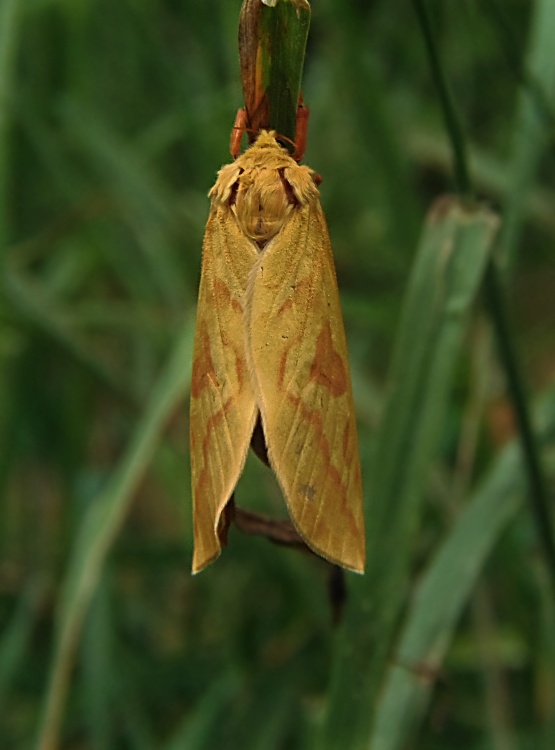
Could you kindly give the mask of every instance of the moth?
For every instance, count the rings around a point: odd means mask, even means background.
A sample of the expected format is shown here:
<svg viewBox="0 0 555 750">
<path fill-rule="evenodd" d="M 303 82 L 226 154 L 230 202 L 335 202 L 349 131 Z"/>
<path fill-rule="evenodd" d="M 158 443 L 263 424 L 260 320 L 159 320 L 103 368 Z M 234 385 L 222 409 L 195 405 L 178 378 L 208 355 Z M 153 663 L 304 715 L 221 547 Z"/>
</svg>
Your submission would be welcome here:
<svg viewBox="0 0 555 750">
<path fill-rule="evenodd" d="M 256 424 L 261 425 L 268 459 L 281 487 L 291 519 L 308 547 L 331 562 L 360 573 L 365 569 L 365 539 L 360 461 L 347 348 L 331 246 L 317 185 L 318 177 L 309 167 L 299 165 L 277 141 L 274 132 L 262 131 L 253 145 L 232 163 L 222 168 L 210 193 L 211 207 L 204 238 L 194 346 L 190 410 L 190 434 L 194 535 L 193 573 L 199 572 L 219 556 L 227 528 L 226 509 L 242 471 Z"/>
</svg>

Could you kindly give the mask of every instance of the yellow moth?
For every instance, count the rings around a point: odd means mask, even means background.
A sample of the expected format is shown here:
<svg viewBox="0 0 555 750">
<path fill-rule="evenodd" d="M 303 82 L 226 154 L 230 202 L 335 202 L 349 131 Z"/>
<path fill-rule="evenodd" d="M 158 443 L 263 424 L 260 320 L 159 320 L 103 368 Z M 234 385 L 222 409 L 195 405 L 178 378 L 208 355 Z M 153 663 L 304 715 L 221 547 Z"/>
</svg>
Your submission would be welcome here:
<svg viewBox="0 0 555 750">
<path fill-rule="evenodd" d="M 313 171 L 296 163 L 270 132 L 262 131 L 253 146 L 231 164 L 223 167 L 210 194 L 212 203 L 205 233 L 195 335 L 191 395 L 190 429 L 194 530 L 193 572 L 199 572 L 220 554 L 226 527 L 226 507 L 239 480 L 257 420 L 261 421 L 270 465 L 277 477 L 295 527 L 312 551 L 352 571 L 363 572 L 365 561 L 365 541 L 360 462 L 347 349 L 329 235 Z"/>
</svg>

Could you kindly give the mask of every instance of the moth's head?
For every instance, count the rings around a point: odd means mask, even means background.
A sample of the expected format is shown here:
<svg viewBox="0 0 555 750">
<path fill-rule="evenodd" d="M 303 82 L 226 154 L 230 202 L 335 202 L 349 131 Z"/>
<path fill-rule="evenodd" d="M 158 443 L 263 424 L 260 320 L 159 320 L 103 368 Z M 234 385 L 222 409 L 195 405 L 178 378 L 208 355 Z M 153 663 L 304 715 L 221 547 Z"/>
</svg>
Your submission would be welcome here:
<svg viewBox="0 0 555 750">
<path fill-rule="evenodd" d="M 267 131 L 263 129 L 258 136 L 254 144 L 255 147 L 265 149 L 275 149 L 277 148 L 282 149 L 282 147 L 277 140 L 277 136 L 276 131 L 271 130 Z"/>
</svg>

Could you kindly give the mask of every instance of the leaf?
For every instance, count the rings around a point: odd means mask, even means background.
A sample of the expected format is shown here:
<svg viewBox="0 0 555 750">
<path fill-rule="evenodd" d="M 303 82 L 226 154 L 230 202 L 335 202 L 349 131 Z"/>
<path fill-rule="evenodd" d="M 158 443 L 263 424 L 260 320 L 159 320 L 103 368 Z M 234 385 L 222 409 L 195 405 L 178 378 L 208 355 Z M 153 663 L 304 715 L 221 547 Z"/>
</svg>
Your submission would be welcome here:
<svg viewBox="0 0 555 750">
<path fill-rule="evenodd" d="M 487 557 L 510 521 L 514 518 L 523 500 L 527 485 L 518 444 L 514 441 L 499 457 L 488 478 L 477 491 L 456 524 L 442 544 L 421 581 L 407 617 L 407 624 L 401 637 L 394 665 L 390 667 L 385 687 L 378 704 L 376 721 L 370 745 L 373 750 L 400 750 L 405 747 L 425 709 L 432 685 L 418 673 L 418 667 L 423 664 L 427 672 L 432 673 L 439 669 L 458 619 Z M 544 444 L 555 439 L 555 392 L 551 392 L 539 410 L 544 422 L 541 438 Z"/>
<path fill-rule="evenodd" d="M 0 8 L 0 247 L 4 248 L 9 240 L 9 229 L 11 217 L 9 210 L 10 169 L 9 165 L 12 159 L 12 154 L 10 150 L 11 97 L 16 89 L 17 59 L 17 51 L 20 38 L 19 30 L 23 12 L 22 3 L 17 0 L 5 0 Z"/>
<path fill-rule="evenodd" d="M 43 718 L 38 741 L 38 750 L 52 750 L 57 747 L 58 738 L 74 655 L 88 610 L 108 554 L 124 521 L 134 494 L 142 479 L 156 449 L 165 424 L 177 405 L 183 398 L 189 384 L 192 354 L 192 327 L 189 323 L 175 346 L 157 383 L 143 415 L 138 423 L 127 450 L 104 491 L 92 502 L 83 519 L 68 566 L 61 599 L 55 649 L 43 711 Z"/>
<path fill-rule="evenodd" d="M 497 218 L 485 208 L 468 208 L 454 199 L 444 199 L 437 202 L 428 216 L 407 293 L 390 375 L 390 389 L 382 428 L 379 435 L 373 475 L 367 479 L 368 499 L 366 511 L 368 560 L 366 577 L 352 582 L 348 607 L 333 666 L 330 703 L 321 738 L 321 748 L 366 748 L 374 717 L 373 710 L 386 673 L 401 608 L 406 598 L 411 549 L 429 469 L 436 453 L 459 348 L 470 310 L 478 290 L 497 225 Z"/>
<path fill-rule="evenodd" d="M 500 234 L 500 245 L 507 264 L 512 267 L 515 263 L 521 232 L 528 208 L 527 202 L 522 196 L 528 196 L 535 186 L 540 161 L 553 129 L 553 109 L 555 105 L 555 57 L 553 53 L 553 40 L 555 33 L 555 4 L 550 0 L 539 0 L 534 5 L 528 53 L 527 84 L 521 93 L 518 114 L 515 119 L 513 153 L 509 168 L 511 189 L 506 202 L 503 225 Z"/>
<path fill-rule="evenodd" d="M 45 591 L 45 581 L 40 578 L 36 578 L 27 583 L 20 595 L 11 618 L 3 628 L 0 640 L 0 705 L 5 706 L 14 680 L 24 661 L 26 652 L 30 647 L 34 628 L 36 624 Z"/>
</svg>

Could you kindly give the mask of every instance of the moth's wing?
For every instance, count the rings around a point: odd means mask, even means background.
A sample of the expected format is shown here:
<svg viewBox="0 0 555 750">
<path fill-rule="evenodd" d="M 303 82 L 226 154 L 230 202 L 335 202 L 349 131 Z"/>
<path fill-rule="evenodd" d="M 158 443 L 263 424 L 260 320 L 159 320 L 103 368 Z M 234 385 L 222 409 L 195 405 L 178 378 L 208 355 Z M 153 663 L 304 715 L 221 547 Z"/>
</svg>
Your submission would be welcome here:
<svg viewBox="0 0 555 750">
<path fill-rule="evenodd" d="M 241 233 L 230 208 L 222 204 L 215 204 L 207 222 L 204 241 L 194 346 L 190 410 L 190 433 L 194 535 L 193 573 L 199 572 L 220 554 L 221 542 L 219 531 L 222 513 L 234 489 L 243 468 L 257 412 L 246 361 L 244 315 L 247 280 L 257 257 L 256 249 Z"/>
<path fill-rule="evenodd" d="M 331 561 L 358 572 L 363 572 L 365 561 L 365 537 L 359 452 L 347 349 L 329 235 L 316 190 L 314 194 L 294 210 L 279 235 L 266 246 L 254 280 L 249 325 L 249 350 L 270 462 L 278 478 L 297 529 L 311 548 Z"/>
</svg>

